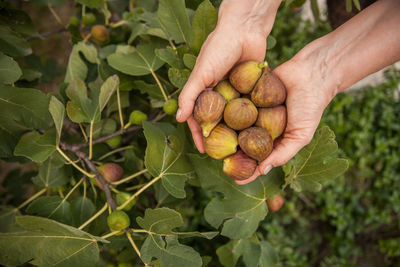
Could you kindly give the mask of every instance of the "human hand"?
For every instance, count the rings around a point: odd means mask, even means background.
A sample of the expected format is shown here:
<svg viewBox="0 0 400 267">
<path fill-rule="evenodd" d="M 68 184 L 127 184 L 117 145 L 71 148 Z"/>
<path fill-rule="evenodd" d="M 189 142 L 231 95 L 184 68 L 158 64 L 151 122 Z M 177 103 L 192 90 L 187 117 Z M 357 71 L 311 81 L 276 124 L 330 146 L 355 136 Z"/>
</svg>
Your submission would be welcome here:
<svg viewBox="0 0 400 267">
<path fill-rule="evenodd" d="M 193 70 L 179 97 L 179 109 L 177 113 L 177 121 L 182 122 L 187 121 L 189 127 L 192 133 L 194 142 L 199 152 L 204 153 L 204 148 L 203 139 L 200 127 L 194 119 L 192 115 L 195 102 L 199 94 L 207 88 L 215 86 L 218 82 L 224 78 L 232 67 L 238 63 L 244 61 L 252 60 L 261 62 L 265 59 L 266 43 L 266 38 L 271 30 L 277 9 L 281 1 L 261 1 L 263 6 L 257 9 L 252 5 L 251 1 L 224 1 L 225 6 L 221 5 L 217 28 L 208 36 L 202 47 Z M 246 11 L 247 6 L 251 11 Z M 257 14 L 250 13 L 255 11 Z"/>
</svg>

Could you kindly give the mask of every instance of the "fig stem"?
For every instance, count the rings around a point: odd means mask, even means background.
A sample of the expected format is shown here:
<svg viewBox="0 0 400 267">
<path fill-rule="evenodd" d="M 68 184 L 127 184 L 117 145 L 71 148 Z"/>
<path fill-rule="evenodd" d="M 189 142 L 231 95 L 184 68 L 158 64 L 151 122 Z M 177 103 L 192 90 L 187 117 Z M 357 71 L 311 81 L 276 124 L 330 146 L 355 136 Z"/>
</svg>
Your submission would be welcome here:
<svg viewBox="0 0 400 267">
<path fill-rule="evenodd" d="M 76 183 L 74 187 L 70 190 L 64 198 L 63 201 L 66 201 L 69 197 L 76 189 L 77 188 L 81 185 L 79 184 L 83 184 L 82 183 L 84 179 L 85 178 L 81 178 L 78 182 L 79 183 Z"/>
<path fill-rule="evenodd" d="M 52 6 L 48 5 L 49 10 L 58 23 L 64 27 L 65 29 L 66 27 L 63 23 L 61 19 L 54 9 L 53 10 Z"/>
<path fill-rule="evenodd" d="M 88 142 L 88 138 L 86 133 L 84 129 L 83 128 L 82 124 L 80 123 L 78 124 L 85 140 L 85 142 Z"/>
<path fill-rule="evenodd" d="M 160 89 L 165 101 L 168 101 L 168 96 L 167 96 L 165 91 L 158 77 L 152 69 L 150 69 L 151 71 L 151 73 L 155 80 L 157 84 Z"/>
<path fill-rule="evenodd" d="M 112 232 L 111 232 L 105 235 L 101 236 L 101 238 L 106 239 L 112 236 L 114 236 L 114 235 L 119 233 L 120 232 L 122 231 L 114 231 Z"/>
<path fill-rule="evenodd" d="M 49 188 L 45 187 L 34 195 L 32 196 L 21 204 L 21 205 L 16 208 L 16 210 L 20 210 L 21 209 L 37 198 L 47 191 L 47 189 Z"/>
<path fill-rule="evenodd" d="M 93 178 L 94 176 L 94 174 L 90 174 L 84 170 L 80 167 L 67 156 L 59 147 L 56 147 L 56 149 L 67 161 L 67 162 L 71 164 L 82 173 L 88 177 Z"/>
<path fill-rule="evenodd" d="M 141 255 L 139 250 L 131 236 L 131 233 L 130 232 L 126 232 L 126 235 L 130 243 L 139 257 L 140 259 L 141 257 Z M 143 262 L 144 263 L 146 267 L 149 266 L 149 265 Z"/>
<path fill-rule="evenodd" d="M 94 122 L 95 121 L 91 120 L 90 125 L 89 142 L 89 160 L 91 160 L 93 155 L 93 130 Z"/>
<path fill-rule="evenodd" d="M 95 214 L 84 223 L 80 226 L 79 225 L 78 229 L 81 230 L 93 221 L 103 213 L 107 210 L 108 205 L 106 202 L 105 205 Z"/>
<path fill-rule="evenodd" d="M 268 64 L 267 61 L 265 61 L 261 63 L 257 66 L 261 69 L 266 68 L 268 68 Z"/>
<path fill-rule="evenodd" d="M 118 185 L 124 183 L 133 179 L 147 172 L 148 170 L 146 169 L 144 169 L 131 175 L 118 181 L 112 183 L 112 185 Z"/>
<path fill-rule="evenodd" d="M 113 150 L 103 155 L 99 158 L 98 157 L 98 161 L 100 161 L 110 156 L 111 155 L 112 155 L 121 151 L 127 150 L 135 147 L 132 145 L 128 145 L 130 146 L 121 147 Z"/>
<path fill-rule="evenodd" d="M 124 129 L 124 123 L 123 118 L 121 105 L 120 94 L 119 85 L 117 88 L 117 100 L 118 108 L 119 116 L 121 127 L 121 129 Z"/>
</svg>

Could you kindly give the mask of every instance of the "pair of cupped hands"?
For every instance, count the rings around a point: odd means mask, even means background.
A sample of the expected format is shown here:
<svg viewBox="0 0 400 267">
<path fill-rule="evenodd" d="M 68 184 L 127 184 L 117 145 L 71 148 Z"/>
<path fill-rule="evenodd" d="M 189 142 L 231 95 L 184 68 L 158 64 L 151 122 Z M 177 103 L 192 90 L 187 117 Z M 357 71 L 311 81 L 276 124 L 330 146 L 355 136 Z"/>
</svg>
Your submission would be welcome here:
<svg viewBox="0 0 400 267">
<path fill-rule="evenodd" d="M 320 84 L 317 75 L 310 73 L 306 62 L 295 57 L 274 69 L 273 73 L 279 77 L 286 87 L 287 91 L 286 105 L 287 109 L 287 126 L 282 136 L 274 142 L 274 148 L 271 154 L 259 164 L 252 176 L 245 180 L 235 182 L 240 185 L 250 183 L 260 175 L 266 174 L 274 167 L 281 166 L 291 159 L 299 150 L 310 142 L 317 127 L 324 109 L 333 96 L 326 93 L 326 90 L 319 90 Z M 180 122 L 187 122 L 192 134 L 194 142 L 199 152 L 204 153 L 203 139 L 200 127 L 193 117 L 193 110 L 196 99 L 203 90 L 214 87 L 218 82 L 226 77 L 232 67 L 241 62 L 251 60 L 260 62 L 264 61 L 266 50 L 266 36 L 261 32 L 241 32 L 233 28 L 226 28 L 222 29 L 217 26 L 204 43 L 197 59 L 196 64 L 190 76 L 179 97 L 179 108 L 176 119 Z"/>
</svg>

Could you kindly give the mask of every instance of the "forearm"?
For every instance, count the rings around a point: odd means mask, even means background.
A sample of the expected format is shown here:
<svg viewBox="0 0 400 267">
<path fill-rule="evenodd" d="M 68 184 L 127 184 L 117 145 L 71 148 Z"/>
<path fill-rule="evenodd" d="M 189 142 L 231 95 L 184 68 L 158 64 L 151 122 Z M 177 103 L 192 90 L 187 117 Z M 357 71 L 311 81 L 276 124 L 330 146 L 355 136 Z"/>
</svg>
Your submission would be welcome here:
<svg viewBox="0 0 400 267">
<path fill-rule="evenodd" d="M 322 89 L 331 90 L 332 97 L 337 93 L 346 89 L 366 76 L 400 60 L 400 1 L 396 0 L 381 0 L 372 5 L 331 33 L 311 43 L 302 50 L 294 59 L 298 61 L 306 61 L 313 62 L 310 69 L 314 74 L 318 73 L 319 77 L 326 83 Z"/>
<path fill-rule="evenodd" d="M 221 5 L 219 11 L 217 28 L 232 27 L 239 31 L 246 32 L 255 32 L 260 33 L 265 36 L 269 35 L 274 22 L 277 10 L 282 1 L 283 0 L 224 0 Z"/>
</svg>

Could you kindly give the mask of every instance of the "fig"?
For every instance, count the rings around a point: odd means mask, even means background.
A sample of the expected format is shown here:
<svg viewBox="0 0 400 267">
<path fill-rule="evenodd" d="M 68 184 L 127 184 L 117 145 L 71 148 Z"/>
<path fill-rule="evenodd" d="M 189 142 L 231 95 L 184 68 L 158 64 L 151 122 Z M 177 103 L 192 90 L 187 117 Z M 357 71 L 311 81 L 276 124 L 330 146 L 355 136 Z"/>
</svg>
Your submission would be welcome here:
<svg viewBox="0 0 400 267">
<path fill-rule="evenodd" d="M 271 198 L 267 198 L 266 203 L 267 201 L 268 210 L 271 212 L 275 212 L 279 210 L 283 205 L 284 204 L 284 200 L 282 196 L 279 193 Z"/>
<path fill-rule="evenodd" d="M 279 78 L 275 75 L 269 70 L 265 70 L 256 84 L 251 94 L 251 99 L 254 104 L 258 107 L 273 107 L 281 104 L 285 102 L 286 96 L 286 89 L 284 85 Z"/>
<path fill-rule="evenodd" d="M 176 112 L 178 108 L 178 103 L 176 99 L 171 99 L 166 102 L 165 102 L 163 106 L 163 110 L 166 114 L 170 115 L 174 115 Z"/>
<path fill-rule="evenodd" d="M 286 112 L 286 108 L 284 105 L 280 105 L 275 107 L 269 108 L 259 108 L 258 111 L 258 117 L 256 122 L 256 126 L 262 127 L 268 131 L 273 139 L 275 139 L 280 136 L 283 132 L 286 126 L 287 116 Z"/>
<path fill-rule="evenodd" d="M 107 163 L 103 165 L 102 165 L 97 168 L 99 172 L 103 177 L 104 179 L 110 183 L 118 181 L 122 178 L 123 174 L 124 171 L 123 171 L 122 167 L 117 164 L 113 163 Z M 103 190 L 104 189 L 101 183 L 96 179 L 96 182 L 99 188 Z"/>
<path fill-rule="evenodd" d="M 116 196 L 117 205 L 120 206 L 122 205 L 131 198 L 131 194 L 130 194 L 126 192 L 119 192 Z M 136 198 L 135 198 L 127 204 L 123 209 L 123 210 L 128 211 L 136 204 Z"/>
<path fill-rule="evenodd" d="M 143 121 L 146 121 L 148 117 L 146 116 L 148 115 L 139 110 L 135 110 L 133 111 L 132 111 L 129 118 L 129 122 L 132 124 L 141 125 Z"/>
<path fill-rule="evenodd" d="M 130 226 L 130 219 L 128 215 L 123 211 L 119 210 L 114 210 L 107 218 L 107 223 L 111 231 L 120 231 Z"/>
<path fill-rule="evenodd" d="M 96 25 L 91 28 L 91 34 L 94 39 L 99 43 L 102 44 L 108 41 L 109 39 L 109 34 L 108 30 L 105 26 L 101 25 Z"/>
<path fill-rule="evenodd" d="M 225 125 L 221 123 L 214 128 L 211 133 L 207 138 L 204 138 L 204 145 L 206 153 L 211 157 L 215 159 L 222 159 L 230 155 L 235 153 L 237 149 L 238 141 L 236 132 Z"/>
<path fill-rule="evenodd" d="M 88 25 L 93 24 L 96 20 L 96 16 L 92 13 L 87 12 L 82 18 L 82 21 L 84 25 Z"/>
<path fill-rule="evenodd" d="M 258 113 L 257 109 L 254 105 L 249 99 L 245 98 L 238 98 L 230 101 L 226 106 L 224 112 L 224 120 L 227 125 L 231 128 L 235 130 L 242 130 L 248 128 L 256 122 Z"/>
<path fill-rule="evenodd" d="M 233 99 L 238 98 L 240 97 L 240 93 L 230 84 L 228 80 L 223 80 L 219 82 L 214 89 L 215 91 L 219 93 L 225 98 L 226 102 L 228 102 Z"/>
<path fill-rule="evenodd" d="M 244 130 L 239 133 L 238 139 L 240 148 L 250 157 L 258 161 L 262 161 L 271 153 L 273 146 L 273 141 L 268 131 L 260 127 L 252 127 Z"/>
<path fill-rule="evenodd" d="M 233 68 L 230 73 L 229 78 L 230 82 L 234 87 L 238 91 L 243 94 L 247 94 L 251 92 L 255 85 L 258 79 L 260 78 L 263 68 L 267 66 L 266 62 L 261 63 L 254 61 L 247 61 L 241 63 Z"/>
<path fill-rule="evenodd" d="M 217 92 L 209 90 L 206 90 L 200 94 L 196 101 L 194 111 L 194 118 L 199 124 L 201 128 L 204 137 L 208 137 L 213 129 L 218 124 L 222 117 L 226 102 L 223 96 Z"/>
<path fill-rule="evenodd" d="M 120 146 L 122 139 L 121 135 L 117 135 L 119 136 L 116 136 L 107 140 L 106 141 L 106 142 L 110 147 L 114 149 Z"/>
<path fill-rule="evenodd" d="M 257 162 L 253 159 L 247 156 L 243 151 L 239 150 L 234 154 L 225 158 L 223 161 L 223 172 L 230 177 L 236 180 L 244 180 L 250 177 L 254 172 L 257 166 Z"/>
</svg>

